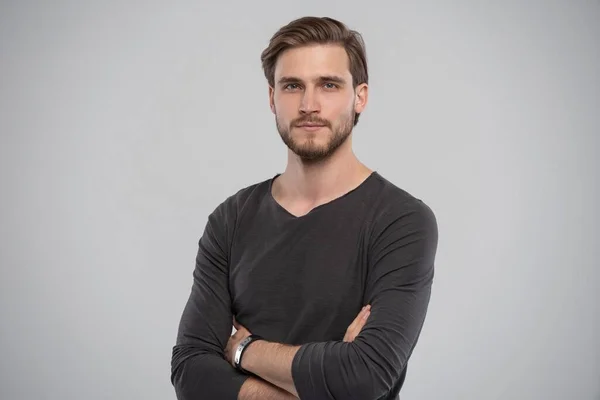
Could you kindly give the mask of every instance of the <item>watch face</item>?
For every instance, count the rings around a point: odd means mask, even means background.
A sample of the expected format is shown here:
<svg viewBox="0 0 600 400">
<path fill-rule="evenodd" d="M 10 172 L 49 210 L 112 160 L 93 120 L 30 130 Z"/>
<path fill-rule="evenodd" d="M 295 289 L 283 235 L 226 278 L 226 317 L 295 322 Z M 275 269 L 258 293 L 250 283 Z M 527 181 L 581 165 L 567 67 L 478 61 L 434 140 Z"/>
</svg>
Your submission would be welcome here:
<svg viewBox="0 0 600 400">
<path fill-rule="evenodd" d="M 249 336 L 243 340 L 240 344 L 240 345 L 244 345 L 248 343 L 251 339 L 251 337 Z"/>
</svg>

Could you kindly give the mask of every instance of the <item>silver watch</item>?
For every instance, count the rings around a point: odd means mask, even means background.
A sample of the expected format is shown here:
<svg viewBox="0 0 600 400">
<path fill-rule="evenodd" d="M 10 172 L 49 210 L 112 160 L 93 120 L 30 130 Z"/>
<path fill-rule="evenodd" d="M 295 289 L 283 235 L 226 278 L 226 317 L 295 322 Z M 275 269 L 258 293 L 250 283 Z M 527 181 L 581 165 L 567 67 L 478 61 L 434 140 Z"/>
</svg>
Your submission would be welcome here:
<svg viewBox="0 0 600 400">
<path fill-rule="evenodd" d="M 234 356 L 234 364 L 235 368 L 245 373 L 248 373 L 241 366 L 241 362 L 242 356 L 245 350 L 246 350 L 250 343 L 263 338 L 254 334 L 247 337 L 239 343 L 236 349 Z"/>
</svg>

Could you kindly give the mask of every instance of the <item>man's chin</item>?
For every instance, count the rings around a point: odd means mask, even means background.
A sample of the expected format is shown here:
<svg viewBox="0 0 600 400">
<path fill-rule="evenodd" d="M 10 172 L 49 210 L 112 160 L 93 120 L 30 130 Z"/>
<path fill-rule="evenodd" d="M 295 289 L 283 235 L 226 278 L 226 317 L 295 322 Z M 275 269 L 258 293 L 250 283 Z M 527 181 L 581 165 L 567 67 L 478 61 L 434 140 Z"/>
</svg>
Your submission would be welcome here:
<svg viewBox="0 0 600 400">
<path fill-rule="evenodd" d="M 328 158 L 335 150 L 331 148 L 334 146 L 334 137 L 326 132 L 299 132 L 296 130 L 291 130 L 286 134 L 281 136 L 290 151 L 305 161 L 316 162 Z"/>
<path fill-rule="evenodd" d="M 301 146 L 293 146 L 289 149 L 295 154 L 302 159 L 306 161 L 318 161 L 326 158 L 330 155 L 330 151 L 329 147 L 325 146 L 314 146 L 316 145 L 305 146 L 299 145 Z"/>
<path fill-rule="evenodd" d="M 315 153 L 301 152 L 297 152 L 299 153 L 295 153 L 303 162 L 308 163 L 317 163 L 326 159 L 330 156 L 330 154 L 322 153 Z"/>
</svg>

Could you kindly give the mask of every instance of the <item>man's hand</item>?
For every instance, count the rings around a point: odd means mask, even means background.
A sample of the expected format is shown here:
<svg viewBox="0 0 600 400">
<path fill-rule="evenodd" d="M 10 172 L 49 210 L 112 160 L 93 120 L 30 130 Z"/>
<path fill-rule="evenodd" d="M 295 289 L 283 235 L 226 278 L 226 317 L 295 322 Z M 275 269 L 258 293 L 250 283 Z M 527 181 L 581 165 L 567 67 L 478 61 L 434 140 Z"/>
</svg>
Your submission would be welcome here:
<svg viewBox="0 0 600 400">
<path fill-rule="evenodd" d="M 225 351 L 226 359 L 234 367 L 233 359 L 234 359 L 235 352 L 240 342 L 252 334 L 250 331 L 239 323 L 233 318 L 233 324 L 237 331 L 229 338 Z M 361 331 L 365 324 L 370 314 L 370 305 L 366 305 L 348 327 L 343 340 L 345 342 L 352 342 Z"/>
<path fill-rule="evenodd" d="M 364 326 L 370 314 L 370 305 L 366 305 L 359 313 L 353 322 L 349 326 L 343 339 L 344 342 L 353 342 L 355 338 L 360 332 Z"/>
<path fill-rule="evenodd" d="M 237 331 L 229 339 L 225 351 L 225 355 L 228 362 L 234 367 L 234 361 L 233 363 L 235 352 L 240 342 L 252 334 L 243 326 L 237 322 L 234 317 L 233 324 Z"/>
<path fill-rule="evenodd" d="M 225 356 L 228 362 L 233 366 L 233 359 L 235 355 L 235 351 L 242 340 L 246 339 L 251 334 L 249 330 L 233 318 L 233 325 L 237 331 L 232 335 L 227 342 L 227 345 L 225 349 Z M 371 306 L 367 304 L 362 309 L 346 330 L 346 334 L 344 336 L 344 342 L 353 342 L 367 322 L 368 317 L 371 313 Z"/>
<path fill-rule="evenodd" d="M 269 342 L 265 340 L 259 340 L 244 353 L 243 362 L 243 368 L 265 381 L 281 389 L 297 398 L 298 394 L 291 373 L 293 359 L 301 347 Z M 252 334 L 246 328 L 237 322 L 234 317 L 233 324 L 237 331 L 230 338 L 227 344 L 225 354 L 228 361 L 232 366 L 235 351 L 240 342 Z M 370 315 L 370 306 L 366 305 L 359 313 L 355 319 L 348 327 L 344 338 L 344 342 L 352 342 L 361 331 Z M 244 391 L 244 396 L 251 397 L 251 384 L 261 382 L 249 379 Z"/>
</svg>

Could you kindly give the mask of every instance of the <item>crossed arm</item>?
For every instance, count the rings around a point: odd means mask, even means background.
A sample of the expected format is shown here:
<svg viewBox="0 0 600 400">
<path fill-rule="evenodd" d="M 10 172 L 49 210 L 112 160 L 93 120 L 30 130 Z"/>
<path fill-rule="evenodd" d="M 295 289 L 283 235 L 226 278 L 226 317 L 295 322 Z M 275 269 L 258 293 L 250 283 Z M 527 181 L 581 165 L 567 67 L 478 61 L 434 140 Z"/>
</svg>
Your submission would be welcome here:
<svg viewBox="0 0 600 400">
<path fill-rule="evenodd" d="M 238 399 L 243 400 L 266 399 L 294 399 L 298 398 L 291 371 L 293 359 L 300 347 L 274 343 L 259 339 L 248 346 L 241 361 L 242 368 L 261 378 L 257 379 L 253 377 L 246 380 L 242 386 Z M 364 326 L 370 313 L 370 305 L 366 305 L 347 329 L 343 341 L 352 343 Z M 234 325 L 237 330 L 235 334 L 230 337 L 226 350 L 227 360 L 233 365 L 233 357 L 238 344 L 252 333 L 234 320 Z"/>
<path fill-rule="evenodd" d="M 357 399 L 374 399 L 385 395 L 396 383 L 416 343 L 425 317 L 433 276 L 433 264 L 437 241 L 437 226 L 432 213 L 426 208 L 418 208 L 402 209 L 385 219 L 386 223 L 378 228 L 371 247 L 369 275 L 365 284 L 365 299 L 372 307 L 372 313 L 361 334 L 352 342 L 335 341 L 311 343 L 295 346 L 257 341 L 251 344 L 244 354 L 242 367 L 261 378 L 251 377 L 232 368 L 227 359 L 227 349 L 230 338 L 233 317 L 229 298 L 227 249 L 231 233 L 221 207 L 211 215 L 203 235 L 200 239 L 192 290 L 181 319 L 171 364 L 171 380 L 179 400 L 198 400 L 203 398 L 236 399 L 284 399 L 297 397 L 329 400 L 334 398 Z"/>
<path fill-rule="evenodd" d="M 293 395 L 293 398 L 298 398 L 298 394 L 294 384 L 291 371 L 293 359 L 300 346 L 293 346 L 267 342 L 260 340 L 251 344 L 246 351 L 242 360 L 242 367 L 252 373 Z M 246 400 L 244 391 L 245 382 L 240 392 L 241 393 L 240 400 Z"/>
</svg>

